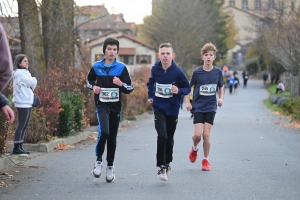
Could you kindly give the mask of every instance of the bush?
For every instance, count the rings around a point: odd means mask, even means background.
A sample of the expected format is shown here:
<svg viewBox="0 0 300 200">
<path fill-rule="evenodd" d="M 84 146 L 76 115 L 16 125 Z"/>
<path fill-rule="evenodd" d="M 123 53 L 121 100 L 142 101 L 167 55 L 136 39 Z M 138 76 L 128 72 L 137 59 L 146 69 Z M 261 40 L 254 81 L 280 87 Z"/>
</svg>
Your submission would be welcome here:
<svg viewBox="0 0 300 200">
<path fill-rule="evenodd" d="M 281 104 L 281 107 L 283 111 L 283 113 L 292 117 L 292 119 L 299 120 L 300 120 L 300 97 L 293 97 L 295 98 L 290 98 L 285 102 Z"/>
<path fill-rule="evenodd" d="M 82 129 L 82 121 L 83 117 L 82 114 L 83 104 L 83 100 L 80 99 L 77 94 L 70 92 L 62 92 L 58 94 L 61 100 L 61 108 L 63 109 L 59 114 L 59 123 L 57 133 L 58 131 L 58 136 L 66 136 L 71 135 L 72 131 L 74 132 Z"/>
</svg>

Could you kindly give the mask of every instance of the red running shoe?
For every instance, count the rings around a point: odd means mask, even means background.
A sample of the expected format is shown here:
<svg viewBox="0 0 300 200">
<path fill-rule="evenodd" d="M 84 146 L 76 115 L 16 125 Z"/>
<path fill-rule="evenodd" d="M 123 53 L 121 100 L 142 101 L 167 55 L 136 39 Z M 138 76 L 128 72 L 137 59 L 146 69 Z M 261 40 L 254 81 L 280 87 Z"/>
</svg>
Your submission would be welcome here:
<svg viewBox="0 0 300 200">
<path fill-rule="evenodd" d="M 203 159 L 202 162 L 202 171 L 210 171 L 211 168 L 209 163 L 207 159 Z"/>
<path fill-rule="evenodd" d="M 197 152 L 198 151 L 194 151 L 193 149 L 189 152 L 189 156 L 190 162 L 194 163 L 197 159 L 197 155 L 198 157 Z"/>
</svg>

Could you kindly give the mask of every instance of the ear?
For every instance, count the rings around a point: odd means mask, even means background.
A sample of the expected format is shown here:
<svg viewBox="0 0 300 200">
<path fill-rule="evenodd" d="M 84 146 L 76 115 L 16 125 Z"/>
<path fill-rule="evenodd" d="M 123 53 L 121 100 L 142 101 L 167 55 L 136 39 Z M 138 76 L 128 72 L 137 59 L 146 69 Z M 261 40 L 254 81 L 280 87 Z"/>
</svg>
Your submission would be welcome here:
<svg viewBox="0 0 300 200">
<path fill-rule="evenodd" d="M 176 55 L 175 53 L 172 53 L 172 59 L 175 59 Z"/>
</svg>

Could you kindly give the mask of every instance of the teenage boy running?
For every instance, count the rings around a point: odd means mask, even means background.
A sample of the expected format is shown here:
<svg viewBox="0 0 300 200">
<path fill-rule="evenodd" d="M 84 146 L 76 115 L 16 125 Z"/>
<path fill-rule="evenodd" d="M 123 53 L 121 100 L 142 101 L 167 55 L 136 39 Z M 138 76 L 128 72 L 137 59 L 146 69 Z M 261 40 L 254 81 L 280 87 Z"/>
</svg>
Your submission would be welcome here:
<svg viewBox="0 0 300 200">
<path fill-rule="evenodd" d="M 119 41 L 113 38 L 107 38 L 104 42 L 103 47 L 103 51 L 105 58 L 94 63 L 87 76 L 87 85 L 94 93 L 94 98 L 96 106 L 96 110 L 98 121 L 98 140 L 96 144 L 96 154 L 97 158 L 94 164 L 94 169 L 90 172 L 94 177 L 99 178 L 102 170 L 102 155 L 103 155 L 106 143 L 107 143 L 107 154 L 106 158 L 107 162 L 106 175 L 106 182 L 112 182 L 115 178 L 114 169 L 113 165 L 117 141 L 117 136 L 120 118 L 121 102 L 122 93 L 128 94 L 132 92 L 134 88 L 132 82 L 125 64 L 117 60 L 116 57 L 119 51 Z"/>
<path fill-rule="evenodd" d="M 190 89 L 188 80 L 183 70 L 179 68 L 173 60 L 175 57 L 171 43 L 164 43 L 159 46 L 158 59 L 159 59 L 152 68 L 149 80 L 147 84 L 148 88 L 148 103 L 152 104 L 154 115 L 155 128 L 157 132 L 157 143 L 156 166 L 158 167 L 157 174 L 158 179 L 166 181 L 168 180 L 168 175 L 171 169 L 170 164 L 172 162 L 173 158 L 174 134 L 176 129 L 181 101 L 181 96 L 186 95 L 190 93 Z"/>
<path fill-rule="evenodd" d="M 208 161 L 211 142 L 210 141 L 210 132 L 214 121 L 215 113 L 216 115 L 217 105 L 222 106 L 224 90 L 223 89 L 223 78 L 221 69 L 213 66 L 213 62 L 215 59 L 217 50 L 215 46 L 211 43 L 206 43 L 201 50 L 201 57 L 205 64 L 194 70 L 190 82 L 190 86 L 193 87 L 194 85 L 193 100 L 191 105 L 189 98 L 186 98 L 186 107 L 188 111 L 192 111 L 194 114 L 194 133 L 192 137 L 193 144 L 192 149 L 189 154 L 189 158 L 192 163 L 196 162 L 197 157 L 197 153 L 200 145 L 201 138 L 203 138 L 203 145 L 204 157 L 202 161 L 202 170 L 207 171 L 211 169 L 210 165 Z M 216 99 L 216 95 L 217 91 L 219 99 Z"/>
</svg>

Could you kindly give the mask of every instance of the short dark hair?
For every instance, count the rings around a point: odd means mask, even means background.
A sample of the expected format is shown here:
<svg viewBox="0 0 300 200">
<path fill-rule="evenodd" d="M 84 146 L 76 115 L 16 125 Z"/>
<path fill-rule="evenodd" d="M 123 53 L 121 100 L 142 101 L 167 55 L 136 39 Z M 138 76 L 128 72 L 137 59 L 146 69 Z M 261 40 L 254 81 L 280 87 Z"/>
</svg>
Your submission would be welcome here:
<svg viewBox="0 0 300 200">
<path fill-rule="evenodd" d="M 117 47 L 117 54 L 119 51 L 119 41 L 117 39 L 110 37 L 108 38 L 104 41 L 103 48 L 103 52 L 105 55 L 105 52 L 107 45 L 116 45 Z"/>
<path fill-rule="evenodd" d="M 173 52 L 173 48 L 171 43 L 163 43 L 159 45 L 159 49 L 164 48 L 164 47 L 171 48 Z"/>
</svg>

